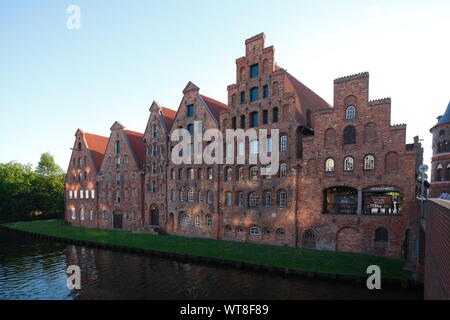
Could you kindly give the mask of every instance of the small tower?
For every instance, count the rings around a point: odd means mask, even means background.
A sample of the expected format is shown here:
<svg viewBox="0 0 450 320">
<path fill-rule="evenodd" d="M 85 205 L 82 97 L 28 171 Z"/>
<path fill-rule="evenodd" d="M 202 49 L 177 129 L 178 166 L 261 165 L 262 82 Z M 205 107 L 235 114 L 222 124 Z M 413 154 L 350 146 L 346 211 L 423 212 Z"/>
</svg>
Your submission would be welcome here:
<svg viewBox="0 0 450 320">
<path fill-rule="evenodd" d="M 450 194 L 450 103 L 449 103 L 445 112 L 444 115 L 438 117 L 438 122 L 430 131 L 433 136 L 432 148 L 433 148 L 431 175 L 430 179 L 431 183 L 430 192 L 430 197 L 438 198 L 444 191 Z"/>
</svg>

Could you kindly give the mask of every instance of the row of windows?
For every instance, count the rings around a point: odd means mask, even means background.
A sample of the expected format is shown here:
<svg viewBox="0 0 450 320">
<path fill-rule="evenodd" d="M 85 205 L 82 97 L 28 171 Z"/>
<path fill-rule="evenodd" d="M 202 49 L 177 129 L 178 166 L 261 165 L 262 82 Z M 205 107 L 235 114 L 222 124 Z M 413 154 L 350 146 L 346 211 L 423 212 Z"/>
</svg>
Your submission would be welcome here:
<svg viewBox="0 0 450 320">
<path fill-rule="evenodd" d="M 272 234 L 271 230 L 265 227 L 263 231 L 259 226 L 253 226 L 248 229 L 248 234 L 252 236 L 259 236 L 263 235 L 263 234 L 268 236 Z M 235 231 L 239 234 L 243 234 L 245 231 L 244 227 L 239 226 L 235 228 L 234 229 L 232 225 L 227 225 L 225 228 L 226 233 L 231 233 Z M 280 228 L 276 230 L 276 236 L 277 240 L 284 240 L 286 237 L 286 233 L 284 229 Z"/>
<path fill-rule="evenodd" d="M 436 166 L 435 177 L 434 181 L 446 181 L 450 180 L 450 164 L 448 164 L 445 171 L 441 163 Z"/>
<path fill-rule="evenodd" d="M 121 167 L 121 159 L 120 157 L 116 157 L 115 163 L 115 167 L 116 169 L 120 169 Z M 113 165 L 113 159 L 114 158 L 110 157 L 108 159 L 108 164 L 111 168 Z M 124 164 L 128 164 L 128 156 L 124 156 L 123 159 Z"/>
<path fill-rule="evenodd" d="M 248 125 L 250 129 L 251 128 L 257 127 L 259 124 L 259 113 L 257 112 L 251 112 Z M 279 120 L 279 109 L 276 107 L 272 109 L 272 123 L 277 123 Z M 269 110 L 263 110 L 262 113 L 262 124 L 265 125 L 269 123 Z M 241 115 L 239 119 L 239 124 L 241 129 L 245 129 L 246 127 L 246 117 L 245 115 Z M 233 117 L 231 121 L 231 126 L 233 130 L 237 130 L 237 118 Z"/>
<path fill-rule="evenodd" d="M 178 199 L 181 203 L 182 202 L 186 201 L 192 203 L 194 202 L 203 203 L 206 201 L 207 204 L 212 204 L 213 202 L 213 192 L 209 190 L 209 191 L 206 192 L 206 199 L 205 197 L 205 193 L 202 191 L 198 191 L 196 195 L 195 196 L 195 191 L 192 189 L 188 189 L 190 190 L 184 191 L 182 190 L 178 191 Z M 173 202 L 177 200 L 177 191 L 173 189 L 172 188 L 170 198 Z"/>
<path fill-rule="evenodd" d="M 93 210 L 89 210 L 88 214 L 84 209 L 80 209 L 79 214 L 80 220 L 83 221 L 89 219 L 89 221 L 93 221 L 94 219 L 94 217 Z M 70 211 L 72 220 L 76 220 L 77 219 L 76 215 L 76 211 L 73 207 Z"/>
<path fill-rule="evenodd" d="M 95 199 L 95 190 L 79 190 L 79 198 L 82 199 Z M 69 199 L 78 199 L 78 190 L 69 190 L 68 193 Z"/>
<path fill-rule="evenodd" d="M 288 203 L 287 192 L 283 190 L 279 190 L 277 193 L 277 199 L 272 199 L 272 191 L 264 191 L 262 194 L 262 207 L 269 208 L 273 206 L 273 200 L 276 200 L 276 205 L 280 208 L 286 208 Z M 233 198 L 233 192 L 225 192 L 225 205 L 230 208 L 234 204 L 240 207 L 244 207 L 245 203 L 245 196 L 244 192 L 236 192 L 234 199 Z M 260 203 L 260 195 L 256 192 L 251 192 L 247 194 L 247 208 L 254 208 L 259 207 Z"/>
<path fill-rule="evenodd" d="M 112 198 L 112 191 L 110 190 L 107 191 L 107 194 L 106 193 L 103 189 L 101 192 L 101 198 L 104 199 L 106 198 L 106 194 L 107 195 L 107 199 L 111 200 Z M 121 203 L 122 194 L 120 190 L 116 190 L 115 195 L 115 202 L 117 203 Z M 131 197 L 133 198 L 137 198 L 137 191 L 134 187 L 132 190 L 131 188 Z M 129 193 L 128 189 L 124 189 L 123 195 L 124 193 L 124 198 L 127 199 L 129 198 Z"/>
<path fill-rule="evenodd" d="M 258 166 L 251 166 L 248 170 L 248 179 L 252 181 L 258 180 L 260 176 L 260 170 Z M 286 163 L 281 163 L 279 167 L 278 176 L 279 178 L 283 179 L 287 178 L 288 174 L 287 165 Z M 224 181 L 233 181 L 233 167 L 228 167 L 224 169 Z M 246 180 L 244 176 L 245 171 L 244 167 L 238 167 L 236 169 L 235 180 L 240 181 Z M 266 179 L 272 179 L 272 175 L 269 173 L 272 171 L 271 165 L 265 166 L 265 169 L 267 174 L 263 176 L 265 180 Z"/>
<path fill-rule="evenodd" d="M 387 172 L 393 173 L 398 172 L 399 167 L 398 158 L 398 154 L 395 152 L 389 152 L 385 158 L 385 168 Z M 368 154 L 363 159 L 363 169 L 367 171 L 374 170 L 375 168 L 375 156 Z M 355 161 L 352 156 L 348 156 L 344 158 L 343 165 L 343 171 L 348 172 L 354 171 L 355 167 Z M 325 172 L 335 172 L 335 160 L 332 158 L 327 158 L 325 162 Z"/>
<path fill-rule="evenodd" d="M 135 220 L 136 218 L 136 214 L 133 212 L 126 212 L 123 214 L 123 218 L 125 218 L 127 220 Z M 100 217 L 102 219 L 108 219 L 109 217 L 109 212 L 107 211 L 102 211 Z"/>
<path fill-rule="evenodd" d="M 353 125 L 349 125 L 344 128 L 343 135 L 343 144 L 346 145 L 356 144 L 356 136 L 357 132 L 355 127 Z M 363 134 L 364 139 L 364 143 L 372 143 L 376 142 L 376 126 L 373 122 L 365 124 Z M 333 128 L 328 128 L 325 132 L 325 137 L 324 142 L 325 146 L 335 146 L 336 142 L 336 130 Z"/>
<path fill-rule="evenodd" d="M 450 151 L 450 141 L 446 140 L 447 141 L 438 142 L 437 145 L 437 153 L 449 153 Z"/>
<path fill-rule="evenodd" d="M 179 217 L 179 225 L 182 227 L 187 227 L 191 225 L 191 221 L 190 216 L 186 213 L 181 213 Z M 194 216 L 194 220 L 192 225 L 197 228 L 199 228 L 202 226 L 201 215 L 199 214 L 195 214 Z M 205 217 L 204 221 L 204 225 L 209 228 L 213 228 L 213 219 L 212 215 L 208 214 Z"/>
<path fill-rule="evenodd" d="M 364 170 L 374 170 L 375 168 L 375 157 L 372 155 L 366 155 L 363 160 L 363 166 Z M 344 158 L 344 165 L 343 167 L 345 172 L 354 171 L 354 158 L 350 156 L 348 156 Z M 332 158 L 327 158 L 325 164 L 325 171 L 328 172 L 334 172 L 335 170 L 335 160 Z"/>
</svg>

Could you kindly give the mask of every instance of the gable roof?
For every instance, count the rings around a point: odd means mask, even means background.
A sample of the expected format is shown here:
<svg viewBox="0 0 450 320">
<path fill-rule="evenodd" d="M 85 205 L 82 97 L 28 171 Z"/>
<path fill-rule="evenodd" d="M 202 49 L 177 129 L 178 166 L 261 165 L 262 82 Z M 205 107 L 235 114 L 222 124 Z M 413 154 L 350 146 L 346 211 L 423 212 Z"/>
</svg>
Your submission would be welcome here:
<svg viewBox="0 0 450 320">
<path fill-rule="evenodd" d="M 308 110 L 314 111 L 333 108 L 333 107 L 322 98 L 314 92 L 293 76 L 286 71 L 286 78 L 287 82 L 291 85 L 294 90 L 299 98 L 302 107 L 304 111 Z"/>
<path fill-rule="evenodd" d="M 124 132 L 128 138 L 130 145 L 131 150 L 135 156 L 137 163 L 140 168 L 143 168 L 144 160 L 144 146 L 143 142 L 144 134 L 142 133 L 137 132 L 129 130 L 124 130 Z"/>
<path fill-rule="evenodd" d="M 97 172 L 100 170 L 102 162 L 104 157 L 108 142 L 109 137 L 106 137 L 89 133 L 84 133 L 84 137 L 86 144 L 87 151 L 88 149 L 91 154 L 94 162 L 94 164 L 97 171 Z"/>
<path fill-rule="evenodd" d="M 174 122 L 177 113 L 176 111 L 165 107 L 161 107 L 161 113 L 164 118 L 167 130 L 170 131 Z"/>
<path fill-rule="evenodd" d="M 206 104 L 209 109 L 217 122 L 219 122 L 219 119 L 220 113 L 228 108 L 228 105 L 225 104 L 216 100 L 200 94 L 200 96 Z"/>
</svg>

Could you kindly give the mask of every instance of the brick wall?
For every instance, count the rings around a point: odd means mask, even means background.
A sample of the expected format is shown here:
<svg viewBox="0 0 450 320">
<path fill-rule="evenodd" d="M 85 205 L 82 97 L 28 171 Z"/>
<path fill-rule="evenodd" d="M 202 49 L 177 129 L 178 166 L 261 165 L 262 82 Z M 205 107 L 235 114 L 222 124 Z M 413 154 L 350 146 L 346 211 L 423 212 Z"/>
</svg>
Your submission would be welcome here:
<svg viewBox="0 0 450 320">
<path fill-rule="evenodd" d="M 424 298 L 430 300 L 450 300 L 450 201 L 437 199 L 433 199 L 426 202 L 425 234 L 425 274 L 424 281 L 425 289 Z"/>
</svg>

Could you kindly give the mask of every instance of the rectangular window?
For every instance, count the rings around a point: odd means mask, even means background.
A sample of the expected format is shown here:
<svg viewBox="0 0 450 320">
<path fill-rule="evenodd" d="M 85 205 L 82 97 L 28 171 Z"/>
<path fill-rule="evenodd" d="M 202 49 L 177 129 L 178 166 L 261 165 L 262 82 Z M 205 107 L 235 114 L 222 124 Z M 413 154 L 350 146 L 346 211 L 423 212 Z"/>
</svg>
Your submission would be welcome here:
<svg viewBox="0 0 450 320">
<path fill-rule="evenodd" d="M 269 88 L 266 84 L 263 88 L 263 98 L 267 98 L 269 95 Z"/>
<path fill-rule="evenodd" d="M 287 137 L 285 136 L 281 136 L 280 141 L 280 151 L 286 151 L 287 149 Z"/>
<path fill-rule="evenodd" d="M 251 117 L 250 120 L 250 127 L 253 128 L 258 126 L 258 114 L 257 112 L 253 112 L 250 116 Z"/>
<path fill-rule="evenodd" d="M 230 207 L 231 205 L 232 207 L 232 194 L 231 192 L 227 192 L 226 195 L 226 206 Z"/>
<path fill-rule="evenodd" d="M 72 220 L 75 220 L 76 218 L 76 212 L 74 208 L 72 208 L 71 211 L 71 216 Z"/>
<path fill-rule="evenodd" d="M 272 151 L 272 138 L 267 138 L 266 151 L 269 153 L 273 152 Z"/>
<path fill-rule="evenodd" d="M 73 191 L 71 190 L 69 190 L 69 199 L 72 199 L 73 197 Z"/>
<path fill-rule="evenodd" d="M 258 100 L 259 98 L 259 90 L 256 86 L 255 88 L 252 88 L 250 92 L 250 102 L 254 102 Z"/>
<path fill-rule="evenodd" d="M 120 180 L 120 175 L 118 175 L 120 174 L 116 175 L 116 185 L 118 185 L 119 186 L 121 181 Z"/>
<path fill-rule="evenodd" d="M 237 129 L 236 117 L 233 117 L 232 120 L 232 129 L 235 130 Z"/>
<path fill-rule="evenodd" d="M 245 124 L 245 115 L 241 115 L 240 122 L 240 127 L 243 129 L 245 129 L 246 125 Z"/>
<path fill-rule="evenodd" d="M 85 199 L 89 199 L 89 194 L 90 196 L 89 191 L 89 190 L 85 190 Z"/>
<path fill-rule="evenodd" d="M 93 219 L 93 210 L 90 210 L 89 213 L 89 220 L 92 221 L 93 221 L 94 217 Z"/>
<path fill-rule="evenodd" d="M 263 122 L 264 126 L 266 124 L 268 124 L 268 110 L 263 110 Z"/>
<path fill-rule="evenodd" d="M 244 143 L 242 142 L 240 142 L 238 146 L 238 155 L 240 156 L 244 156 Z"/>
<path fill-rule="evenodd" d="M 254 78 L 259 76 L 259 65 L 257 64 L 255 64 L 250 67 L 250 78 Z"/>
<path fill-rule="evenodd" d="M 82 190 L 80 190 L 80 199 L 84 199 L 84 191 Z"/>
<path fill-rule="evenodd" d="M 238 195 L 238 199 L 237 203 L 239 207 L 244 207 L 244 194 L 243 192 L 239 192 Z"/>
<path fill-rule="evenodd" d="M 116 160 L 116 168 L 119 169 L 120 169 L 120 165 L 121 163 L 120 158 L 119 156 Z"/>
<path fill-rule="evenodd" d="M 258 153 L 259 146 L 258 144 L 258 140 L 254 140 L 250 142 L 250 154 L 253 155 L 257 155 Z"/>
<path fill-rule="evenodd" d="M 240 96 L 240 100 L 241 104 L 245 104 L 246 102 L 246 97 L 245 92 L 241 92 Z"/>
<path fill-rule="evenodd" d="M 187 106 L 187 117 L 193 117 L 195 115 L 195 111 L 194 104 L 191 104 Z"/>
<path fill-rule="evenodd" d="M 118 141 L 116 141 L 116 154 L 120 154 L 120 142 Z"/>
</svg>

